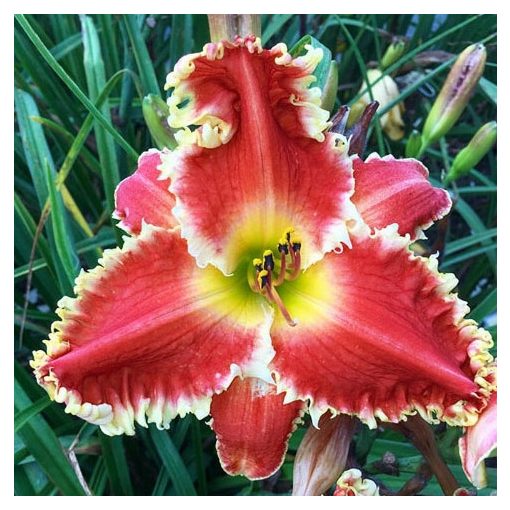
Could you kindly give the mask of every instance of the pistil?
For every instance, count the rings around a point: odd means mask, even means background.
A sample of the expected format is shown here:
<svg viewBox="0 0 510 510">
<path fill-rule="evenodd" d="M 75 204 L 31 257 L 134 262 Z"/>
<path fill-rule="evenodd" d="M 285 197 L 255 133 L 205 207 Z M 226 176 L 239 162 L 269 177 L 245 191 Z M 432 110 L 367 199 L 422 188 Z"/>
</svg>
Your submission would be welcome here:
<svg viewBox="0 0 510 510">
<path fill-rule="evenodd" d="M 270 282 L 271 272 L 264 269 L 258 273 L 257 280 L 261 290 L 262 295 L 264 295 L 268 300 L 276 305 L 289 325 L 293 327 L 297 324 L 293 319 L 284 304 L 276 289 L 272 286 Z"/>
</svg>

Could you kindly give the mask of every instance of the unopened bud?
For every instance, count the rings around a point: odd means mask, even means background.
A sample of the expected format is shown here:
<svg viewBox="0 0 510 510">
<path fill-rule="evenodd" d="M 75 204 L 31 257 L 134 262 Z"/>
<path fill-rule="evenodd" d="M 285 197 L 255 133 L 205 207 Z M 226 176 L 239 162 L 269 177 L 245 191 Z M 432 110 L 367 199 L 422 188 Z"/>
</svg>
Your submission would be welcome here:
<svg viewBox="0 0 510 510">
<path fill-rule="evenodd" d="M 344 469 L 356 422 L 352 417 L 345 415 L 341 415 L 334 418 L 328 413 L 320 418 L 318 429 L 312 426 L 307 431 L 298 449 L 294 463 L 293 482 L 293 495 L 303 496 L 322 495 L 333 485 Z"/>
<path fill-rule="evenodd" d="M 155 94 L 150 94 L 145 96 L 142 103 L 142 110 L 144 118 L 150 133 L 155 143 L 160 149 L 167 148 L 171 149 L 175 148 L 177 144 L 174 137 L 171 129 L 168 125 L 167 120 L 169 113 L 168 106 L 164 100 Z"/>
<path fill-rule="evenodd" d="M 465 148 L 460 151 L 455 158 L 443 182 L 446 184 L 457 179 L 468 172 L 477 165 L 482 158 L 489 152 L 495 143 L 497 138 L 497 123 L 493 121 L 482 126 L 476 133 Z"/>
<path fill-rule="evenodd" d="M 334 109 L 335 101 L 337 96 L 338 84 L 338 65 L 336 61 L 332 60 L 330 64 L 328 73 L 326 81 L 322 92 L 321 101 L 321 108 L 322 108 L 330 112 Z"/>
<path fill-rule="evenodd" d="M 398 60 L 403 54 L 405 50 L 406 46 L 405 42 L 402 40 L 396 40 L 389 45 L 384 55 L 381 60 L 380 64 L 382 69 L 385 69 L 390 66 Z"/>
<path fill-rule="evenodd" d="M 381 110 L 383 110 L 397 99 L 400 94 L 396 83 L 391 76 L 387 75 L 381 78 L 383 72 L 379 69 L 369 69 L 367 72 L 367 79 L 371 86 L 371 93 L 374 101 L 379 103 Z M 380 117 L 381 127 L 391 140 L 397 140 L 401 139 L 404 133 L 404 123 L 402 119 L 403 103 L 398 103 Z M 367 90 L 357 102 L 352 105 L 351 114 L 349 118 L 348 125 L 352 125 L 359 117 L 367 105 L 372 101 L 368 88 L 367 82 L 363 82 L 360 91 Z"/>
<path fill-rule="evenodd" d="M 405 158 L 413 158 L 417 157 L 420 152 L 421 147 L 422 143 L 421 134 L 417 130 L 413 130 L 408 139 L 405 149 Z"/>
<path fill-rule="evenodd" d="M 473 44 L 468 47 L 460 54 L 447 77 L 445 82 L 426 120 L 422 133 L 424 146 L 435 142 L 449 131 L 457 121 L 467 104 L 484 70 L 486 59 L 486 50 L 483 44 Z"/>
<path fill-rule="evenodd" d="M 375 482 L 369 479 L 363 479 L 361 471 L 357 469 L 351 469 L 344 472 L 337 481 L 336 487 L 333 496 L 379 496 L 379 489 Z"/>
</svg>

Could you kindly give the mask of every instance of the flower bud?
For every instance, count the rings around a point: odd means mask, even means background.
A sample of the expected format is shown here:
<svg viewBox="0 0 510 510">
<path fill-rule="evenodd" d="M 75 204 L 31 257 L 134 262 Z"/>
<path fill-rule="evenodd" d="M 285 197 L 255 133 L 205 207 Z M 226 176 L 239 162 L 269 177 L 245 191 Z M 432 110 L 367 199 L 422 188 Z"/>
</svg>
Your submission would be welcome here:
<svg viewBox="0 0 510 510">
<path fill-rule="evenodd" d="M 446 134 L 457 121 L 467 104 L 484 70 L 486 58 L 486 50 L 483 44 L 473 44 L 467 48 L 460 54 L 447 77 L 445 82 L 426 120 L 423 130 L 423 148 L 431 143 L 433 143 Z"/>
<path fill-rule="evenodd" d="M 403 54 L 405 50 L 406 45 L 403 40 L 396 40 L 389 45 L 383 57 L 382 57 L 380 65 L 381 69 L 385 69 L 390 66 L 398 60 Z"/>
<path fill-rule="evenodd" d="M 311 425 L 306 433 L 298 449 L 294 465 L 293 482 L 293 495 L 322 495 L 334 484 L 345 467 L 347 457 L 356 422 L 352 417 L 345 415 L 341 415 L 334 418 L 328 413 L 319 420 L 319 430 Z"/>
<path fill-rule="evenodd" d="M 420 152 L 420 150 L 422 143 L 421 134 L 417 130 L 413 130 L 408 139 L 405 149 L 405 158 L 413 158 L 417 157 Z"/>
<path fill-rule="evenodd" d="M 330 64 L 327 77 L 326 82 L 323 89 L 321 99 L 321 108 L 322 108 L 330 112 L 332 111 L 334 107 L 337 94 L 338 86 L 338 65 L 336 61 L 332 60 Z"/>
<path fill-rule="evenodd" d="M 363 479 L 361 471 L 357 469 L 351 469 L 344 472 L 339 478 L 333 496 L 379 496 L 379 489 L 375 482 L 369 479 Z"/>
<path fill-rule="evenodd" d="M 497 123 L 493 121 L 482 126 L 476 133 L 465 148 L 460 151 L 455 158 L 444 180 L 445 184 L 457 179 L 468 172 L 477 165 L 482 158 L 489 152 L 495 143 L 497 138 Z"/>
<path fill-rule="evenodd" d="M 399 96 L 399 91 L 397 85 L 393 79 L 387 75 L 377 81 L 383 74 L 380 69 L 369 69 L 367 72 L 367 81 L 372 84 L 371 89 L 373 100 L 378 102 L 382 110 Z M 404 123 L 401 115 L 403 111 L 403 104 L 400 103 L 394 106 L 380 117 L 381 126 L 383 130 L 391 140 L 398 140 L 402 138 L 404 133 Z M 349 126 L 353 124 L 359 117 L 366 107 L 372 100 L 367 89 L 367 83 L 363 82 L 359 92 L 366 91 L 355 104 L 352 105 L 351 115 L 349 118 Z"/>
<path fill-rule="evenodd" d="M 175 148 L 177 144 L 174 137 L 171 129 L 168 125 L 167 120 L 169 114 L 168 110 L 168 106 L 165 101 L 155 94 L 150 94 L 145 96 L 142 103 L 142 110 L 145 121 L 152 137 L 157 146 L 161 149 L 165 147 L 171 149 Z"/>
</svg>

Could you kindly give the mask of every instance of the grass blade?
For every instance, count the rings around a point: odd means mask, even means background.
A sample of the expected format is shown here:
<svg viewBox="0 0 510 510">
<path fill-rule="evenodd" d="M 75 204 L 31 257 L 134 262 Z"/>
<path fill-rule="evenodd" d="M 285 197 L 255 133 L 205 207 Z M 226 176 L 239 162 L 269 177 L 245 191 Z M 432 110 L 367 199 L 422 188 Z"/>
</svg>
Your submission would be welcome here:
<svg viewBox="0 0 510 510">
<path fill-rule="evenodd" d="M 41 40 L 29 24 L 24 15 L 15 15 L 16 20 L 21 26 L 31 41 L 44 59 L 62 80 L 77 99 L 89 110 L 100 125 L 108 131 L 121 147 L 135 163 L 138 159 L 138 154 L 116 130 L 87 97 L 61 66 Z"/>
<path fill-rule="evenodd" d="M 101 53 L 98 36 L 93 20 L 88 16 L 81 16 L 84 51 L 84 65 L 90 99 L 96 101 L 100 93 L 104 88 L 106 84 L 104 65 Z M 120 180 L 116 152 L 113 141 L 104 128 L 96 123 L 94 130 L 95 131 L 97 148 L 101 165 L 102 180 L 109 212 L 112 213 L 115 207 L 114 196 L 115 189 Z M 105 119 L 111 124 L 111 119 L 110 108 L 107 99 L 100 110 Z"/>
<path fill-rule="evenodd" d="M 486 317 L 490 314 L 496 311 L 497 305 L 497 289 L 493 289 L 471 313 L 469 316 L 472 319 L 478 322 L 482 321 Z"/>
<path fill-rule="evenodd" d="M 38 414 L 48 407 L 52 402 L 47 396 L 43 396 L 43 397 L 28 407 L 16 413 L 14 420 L 14 433 L 18 432 L 30 419 Z"/>
<path fill-rule="evenodd" d="M 126 28 L 131 44 L 140 75 L 144 95 L 151 93 L 158 95 L 162 94 L 161 92 L 152 63 L 151 58 L 148 52 L 138 21 L 138 15 L 125 15 L 124 20 Z"/>
<path fill-rule="evenodd" d="M 51 212 L 51 221 L 53 229 L 53 234 L 56 248 L 59 259 L 66 274 L 71 288 L 76 277 L 79 271 L 79 260 L 75 252 L 74 244 L 68 224 L 68 218 L 64 206 L 62 197 L 57 190 L 53 176 L 47 163 L 45 164 L 46 173 L 46 178 L 50 196 Z"/>
<path fill-rule="evenodd" d="M 34 416 L 19 430 L 18 435 L 23 441 L 28 450 L 62 494 L 67 495 L 83 495 L 84 492 L 57 437 L 41 416 Z M 32 406 L 33 404 L 15 378 L 15 400 L 14 405 L 15 409 L 15 413 L 19 413 Z"/>
<path fill-rule="evenodd" d="M 153 427 L 150 427 L 150 434 L 155 446 L 172 482 L 177 495 L 197 495 L 193 484 L 189 474 L 176 448 L 169 435 L 164 431 L 160 431 Z"/>
<path fill-rule="evenodd" d="M 99 435 L 103 457 L 111 487 L 112 495 L 133 495 L 133 490 L 129 473 L 128 466 L 123 444 L 122 437 L 110 437 L 100 433 Z"/>
</svg>

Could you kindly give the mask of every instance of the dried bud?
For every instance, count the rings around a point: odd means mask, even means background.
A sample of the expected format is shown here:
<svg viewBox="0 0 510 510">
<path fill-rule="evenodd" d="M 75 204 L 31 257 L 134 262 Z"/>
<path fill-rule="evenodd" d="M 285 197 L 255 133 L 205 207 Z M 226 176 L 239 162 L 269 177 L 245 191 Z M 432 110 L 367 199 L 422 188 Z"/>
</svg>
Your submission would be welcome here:
<svg viewBox="0 0 510 510">
<path fill-rule="evenodd" d="M 426 120 L 423 130 L 423 147 L 435 142 L 449 131 L 459 118 L 468 102 L 484 70 L 486 58 L 486 50 L 483 44 L 473 44 L 467 48 L 460 54 L 447 77 L 445 82 Z"/>
<path fill-rule="evenodd" d="M 327 77 L 326 82 L 323 89 L 321 99 L 321 108 L 322 108 L 330 112 L 332 111 L 334 107 L 337 94 L 338 86 L 338 65 L 336 61 L 332 60 L 330 64 Z"/>
<path fill-rule="evenodd" d="M 406 46 L 405 41 L 401 39 L 392 42 L 387 48 L 385 53 L 381 60 L 381 69 L 385 69 L 390 66 L 398 60 L 403 54 L 405 50 Z"/>
<path fill-rule="evenodd" d="M 371 89 L 373 100 L 378 102 L 382 111 L 400 95 L 397 85 L 393 79 L 387 75 L 381 78 L 383 72 L 379 69 L 371 69 L 367 71 L 367 81 L 372 84 Z M 402 119 L 403 103 L 396 104 L 387 112 L 383 114 L 380 118 L 381 127 L 391 140 L 398 140 L 402 138 L 404 133 L 404 123 Z M 349 124 L 354 123 L 359 117 L 364 108 L 372 101 L 368 89 L 353 106 L 351 116 L 349 119 Z M 361 92 L 367 89 L 368 84 L 364 81 L 359 91 Z"/>
<path fill-rule="evenodd" d="M 173 149 L 177 145 L 171 129 L 168 125 L 167 120 L 169 114 L 168 107 L 165 101 L 155 94 L 150 94 L 145 96 L 142 103 L 142 110 L 145 121 L 152 137 L 159 149 L 165 148 Z"/>
<path fill-rule="evenodd" d="M 421 134 L 417 130 L 413 130 L 408 139 L 405 149 L 405 158 L 413 158 L 417 157 L 420 152 L 420 150 L 422 143 Z"/>
<path fill-rule="evenodd" d="M 293 495 L 320 495 L 326 492 L 335 482 L 344 468 L 356 422 L 351 416 L 341 415 L 334 418 L 328 413 L 319 420 L 319 429 L 311 426 L 306 433 L 298 449 L 294 465 L 293 482 Z"/>
<path fill-rule="evenodd" d="M 351 469 L 344 472 L 337 481 L 337 485 L 333 495 L 336 496 L 379 496 L 379 489 L 375 483 L 369 479 L 363 479 L 361 471 L 357 469 Z"/>
<path fill-rule="evenodd" d="M 482 126 L 476 133 L 465 148 L 460 151 L 455 158 L 443 182 L 446 184 L 457 179 L 468 172 L 477 165 L 482 158 L 489 152 L 496 142 L 497 136 L 497 123 L 493 121 Z"/>
</svg>

